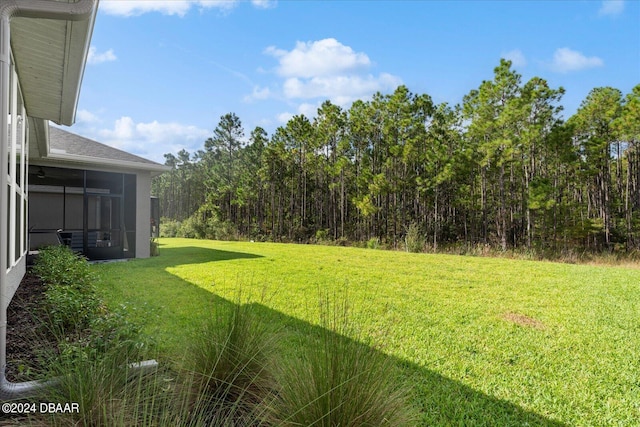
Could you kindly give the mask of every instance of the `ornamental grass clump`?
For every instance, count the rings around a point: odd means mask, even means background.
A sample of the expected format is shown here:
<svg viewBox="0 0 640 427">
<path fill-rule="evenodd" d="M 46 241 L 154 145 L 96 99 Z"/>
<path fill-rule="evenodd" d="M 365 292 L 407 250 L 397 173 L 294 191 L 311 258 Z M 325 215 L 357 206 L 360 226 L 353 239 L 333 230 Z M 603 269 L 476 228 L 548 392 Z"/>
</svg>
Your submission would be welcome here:
<svg viewBox="0 0 640 427">
<path fill-rule="evenodd" d="M 375 348 L 347 337 L 357 335 L 348 317 L 346 308 L 330 308 L 329 302 L 324 302 L 322 310 L 322 319 L 318 334 L 306 348 L 302 355 L 284 360 L 278 375 L 279 389 L 272 406 L 277 426 L 315 426 L 322 427 L 345 426 L 405 426 L 416 425 L 415 413 L 408 400 L 408 389 L 400 382 L 392 359 Z"/>
<path fill-rule="evenodd" d="M 274 353 L 275 334 L 266 327 L 258 318 L 251 305 L 236 303 L 227 314 L 219 311 L 208 320 L 193 338 L 188 349 L 181 388 L 174 412 L 176 416 L 175 422 L 184 425 L 226 426 L 231 425 L 245 426 L 252 425 L 263 425 L 266 421 L 266 407 L 274 389 L 271 358 Z"/>
<path fill-rule="evenodd" d="M 50 402 L 72 402 L 78 404 L 78 410 L 62 415 L 51 414 L 49 425 L 78 426 L 140 425 L 141 420 L 149 417 L 150 411 L 144 410 L 144 402 L 152 396 L 153 376 L 140 372 L 129 364 L 122 363 L 123 359 L 119 348 L 115 347 L 97 358 L 86 358 L 78 357 L 81 350 L 77 349 L 77 353 L 64 355 L 51 365 L 51 372 L 55 379 L 52 386 L 41 399 Z"/>
<path fill-rule="evenodd" d="M 53 416 L 46 422 L 50 425 L 75 426 L 146 425 L 156 415 L 149 409 L 159 398 L 157 381 L 154 377 L 155 367 L 142 370 L 136 367 L 137 363 L 147 358 L 154 347 L 153 342 L 142 333 L 142 326 L 127 320 L 126 313 L 122 309 L 109 312 L 102 312 L 92 318 L 87 329 L 81 334 L 59 341 L 56 349 L 52 349 L 53 354 L 48 357 L 50 361 L 47 376 L 53 379 L 42 400 L 49 402 L 75 402 L 78 406 L 78 410 L 64 415 Z"/>
</svg>

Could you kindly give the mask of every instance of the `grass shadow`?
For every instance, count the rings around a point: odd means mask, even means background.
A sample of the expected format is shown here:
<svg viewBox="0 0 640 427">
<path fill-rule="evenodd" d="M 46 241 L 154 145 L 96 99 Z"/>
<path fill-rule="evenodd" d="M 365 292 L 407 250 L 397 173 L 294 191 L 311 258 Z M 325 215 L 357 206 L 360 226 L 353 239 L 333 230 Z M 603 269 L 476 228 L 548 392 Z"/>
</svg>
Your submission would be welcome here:
<svg viewBox="0 0 640 427">
<path fill-rule="evenodd" d="M 566 425 L 536 413 L 528 411 L 510 402 L 502 400 L 473 389 L 457 381 L 445 377 L 433 371 L 397 357 L 384 354 L 384 357 L 391 358 L 393 365 L 397 366 L 403 378 L 414 391 L 414 404 L 421 416 L 420 426 L 448 426 L 452 425 L 469 426 L 536 426 L 559 427 Z M 312 342 L 311 337 L 318 337 L 324 332 L 321 327 L 285 314 L 256 302 L 250 303 L 264 321 L 278 325 L 285 330 L 288 337 L 300 345 L 308 345 Z M 346 340 L 353 344 L 361 346 L 366 345 L 341 335 L 339 339 Z"/>
<path fill-rule="evenodd" d="M 154 258 L 161 263 L 163 267 L 169 267 L 188 264 L 198 264 L 219 261 L 224 261 L 240 259 L 250 259 L 263 258 L 262 255 L 240 252 L 230 251 L 192 246 L 187 246 L 176 248 L 163 248 L 161 257 Z"/>
</svg>

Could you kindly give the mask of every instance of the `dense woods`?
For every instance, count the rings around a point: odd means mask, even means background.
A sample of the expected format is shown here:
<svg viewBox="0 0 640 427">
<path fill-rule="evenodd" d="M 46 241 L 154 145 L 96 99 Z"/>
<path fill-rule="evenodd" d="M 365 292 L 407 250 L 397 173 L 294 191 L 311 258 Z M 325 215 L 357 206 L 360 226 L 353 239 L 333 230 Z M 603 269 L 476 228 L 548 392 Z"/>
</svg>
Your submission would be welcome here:
<svg viewBox="0 0 640 427">
<path fill-rule="evenodd" d="M 375 94 L 370 101 L 355 101 L 347 111 L 326 100 L 313 121 L 302 115 L 294 116 L 270 136 L 259 126 L 246 135 L 240 120 L 234 113 L 225 114 L 201 151 L 165 154 L 166 163 L 172 170 L 154 179 L 153 192 L 159 197 L 166 226 L 189 237 L 223 238 L 236 237 L 300 242 L 316 239 L 364 242 L 374 238 L 391 246 L 402 242 L 408 230 L 418 231 L 430 248 L 451 244 L 486 245 L 500 249 L 519 248 L 548 249 L 631 250 L 640 249 L 640 84 L 626 95 L 611 87 L 593 88 L 576 113 L 565 121 L 561 117 L 563 88 L 551 88 L 544 79 L 535 77 L 525 83 L 507 60 L 494 69 L 494 78 L 468 93 L 459 105 L 435 104 L 429 95 L 412 93 L 403 85 L 390 94 Z"/>
</svg>

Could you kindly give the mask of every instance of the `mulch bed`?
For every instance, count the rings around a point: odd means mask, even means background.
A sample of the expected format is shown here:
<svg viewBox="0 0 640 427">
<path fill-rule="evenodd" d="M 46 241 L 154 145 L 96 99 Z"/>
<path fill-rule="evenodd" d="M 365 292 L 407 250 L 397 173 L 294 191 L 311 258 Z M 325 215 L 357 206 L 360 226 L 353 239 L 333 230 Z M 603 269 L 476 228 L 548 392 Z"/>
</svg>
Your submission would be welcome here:
<svg viewBox="0 0 640 427">
<path fill-rule="evenodd" d="M 48 334 L 41 319 L 44 314 L 42 307 L 43 295 L 45 287 L 41 280 L 33 274 L 27 273 L 16 292 L 7 310 L 7 359 L 6 378 L 12 382 L 18 382 L 37 379 L 38 373 L 43 371 L 42 361 L 39 356 L 56 348 L 56 341 L 52 335 Z"/>
</svg>

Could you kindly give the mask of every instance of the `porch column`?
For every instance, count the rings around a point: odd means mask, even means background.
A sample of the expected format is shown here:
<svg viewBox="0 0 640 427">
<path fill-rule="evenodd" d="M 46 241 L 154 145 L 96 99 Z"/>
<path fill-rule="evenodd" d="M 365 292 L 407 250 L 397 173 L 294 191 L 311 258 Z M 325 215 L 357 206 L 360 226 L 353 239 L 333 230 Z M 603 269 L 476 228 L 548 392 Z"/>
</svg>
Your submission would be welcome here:
<svg viewBox="0 0 640 427">
<path fill-rule="evenodd" d="M 146 258 L 150 257 L 150 242 L 151 234 L 150 230 L 151 224 L 151 210 L 150 206 L 151 180 L 150 172 L 140 172 L 136 174 L 136 251 L 135 258 Z"/>
</svg>

